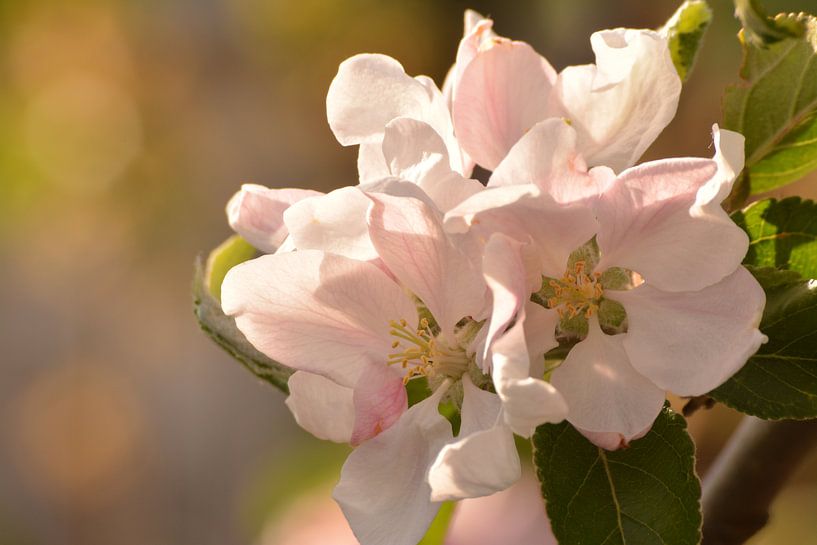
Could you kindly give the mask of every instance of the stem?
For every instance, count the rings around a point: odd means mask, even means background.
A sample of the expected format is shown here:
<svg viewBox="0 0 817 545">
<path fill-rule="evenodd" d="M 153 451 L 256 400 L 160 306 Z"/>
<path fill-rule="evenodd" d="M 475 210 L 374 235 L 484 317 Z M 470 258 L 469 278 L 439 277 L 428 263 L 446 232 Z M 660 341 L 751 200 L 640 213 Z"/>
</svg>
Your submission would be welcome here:
<svg viewBox="0 0 817 545">
<path fill-rule="evenodd" d="M 817 420 L 805 421 L 766 421 L 747 416 L 743 420 L 709 471 L 703 483 L 703 506 L 704 520 L 702 545 L 740 545 L 765 526 L 769 518 L 769 506 L 801 462 L 817 444 Z"/>
</svg>

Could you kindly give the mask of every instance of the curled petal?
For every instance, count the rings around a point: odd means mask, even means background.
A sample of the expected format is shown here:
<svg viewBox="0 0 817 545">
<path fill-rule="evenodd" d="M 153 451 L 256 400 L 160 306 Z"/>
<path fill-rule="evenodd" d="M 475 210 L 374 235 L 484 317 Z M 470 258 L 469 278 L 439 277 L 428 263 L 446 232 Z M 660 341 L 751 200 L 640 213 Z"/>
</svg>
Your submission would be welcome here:
<svg viewBox="0 0 817 545">
<path fill-rule="evenodd" d="M 229 201 L 226 208 L 229 224 L 232 229 L 260 251 L 267 253 L 274 253 L 287 237 L 287 230 L 283 220 L 284 212 L 294 203 L 306 198 L 321 195 L 318 191 L 299 189 L 271 189 L 255 184 L 244 184 L 241 189 Z"/>
<path fill-rule="evenodd" d="M 578 134 L 578 147 L 590 166 L 607 165 L 617 172 L 634 164 L 675 115 L 681 88 L 681 82 L 672 62 L 666 39 L 656 32 L 647 30 L 617 29 L 597 32 L 591 36 L 591 44 L 596 57 L 596 65 L 570 66 L 559 74 L 554 94 L 555 108 L 571 121 Z"/>
<path fill-rule="evenodd" d="M 438 413 L 438 405 L 445 390 L 440 387 L 432 396 L 413 406 L 389 429 L 362 444 L 353 451 L 343 466 L 340 481 L 333 493 L 358 540 L 364 545 L 415 545 L 422 538 L 441 504 L 430 501 L 431 489 L 427 479 L 429 467 L 445 443 L 452 439 L 450 423 Z"/>
<path fill-rule="evenodd" d="M 634 369 L 622 345 L 622 335 L 611 336 L 602 332 L 595 315 L 591 318 L 588 336 L 572 348 L 564 362 L 552 374 L 552 384 L 565 398 L 568 408 L 568 420 L 576 427 L 589 432 L 619 434 L 628 442 L 652 424 L 663 406 L 665 398 L 664 391 Z"/>
<path fill-rule="evenodd" d="M 596 205 L 600 227 L 598 241 L 602 256 L 598 270 L 615 265 L 636 271 L 657 288 L 669 291 L 697 290 L 720 281 L 738 267 L 748 248 L 748 236 L 717 206 L 696 206 L 697 193 L 713 179 L 720 177 L 716 161 L 701 159 L 668 159 L 643 164 L 623 172 Z"/>
<path fill-rule="evenodd" d="M 386 362 L 391 349 L 390 321 L 403 319 L 416 324 L 418 319 L 414 304 L 397 284 L 375 265 L 313 250 L 300 250 L 295 252 L 264 256 L 238 265 L 229 271 L 222 287 L 222 307 L 225 313 L 235 317 L 238 328 L 259 351 L 289 367 L 322 375 L 343 386 L 354 387 L 361 373 L 370 362 Z"/>
<path fill-rule="evenodd" d="M 297 370 L 289 379 L 288 384 L 290 393 L 285 402 L 294 416 L 297 423 L 304 429 L 320 439 L 341 443 L 350 443 L 355 417 L 352 389 L 338 384 L 322 376 Z"/>
<path fill-rule="evenodd" d="M 323 195 L 302 200 L 289 208 L 284 214 L 284 220 L 296 248 L 319 250 L 365 261 L 377 258 L 377 253 L 369 237 L 368 228 L 366 221 L 367 213 L 371 203 L 362 191 L 356 187 L 344 187 Z"/>
<path fill-rule="evenodd" d="M 633 366 L 660 387 L 682 396 L 702 395 L 717 387 L 739 370 L 767 339 L 758 329 L 765 302 L 765 293 L 751 274 L 740 266 L 735 272 L 716 284 L 695 292 L 665 292 L 646 284 L 626 292 L 610 292 L 610 296 L 625 306 L 629 326 L 623 344 Z"/>
<path fill-rule="evenodd" d="M 492 377 L 496 391 L 503 403 L 505 421 L 515 433 L 529 437 L 538 425 L 547 422 L 558 422 L 565 417 L 566 407 L 561 395 L 549 384 L 541 379 L 542 366 L 537 364 L 546 350 L 557 345 L 555 338 L 555 328 L 558 321 L 557 313 L 527 301 L 530 293 L 529 283 L 521 254 L 522 245 L 504 236 L 496 233 L 487 243 L 483 267 L 485 277 L 493 298 L 493 309 L 487 333 L 486 350 L 491 356 Z"/>
<path fill-rule="evenodd" d="M 463 379 L 464 396 L 460 434 L 456 441 L 444 446 L 429 472 L 429 481 L 432 490 L 431 499 L 435 501 L 446 501 L 485 496 L 506 489 L 521 477 L 521 466 L 511 429 L 501 421 L 501 403 L 497 395 L 478 389 L 466 375 Z"/>
<path fill-rule="evenodd" d="M 463 148 L 479 165 L 490 170 L 495 169 L 518 139 L 536 123 L 548 117 L 549 94 L 557 75 L 550 64 L 526 43 L 495 38 L 484 44 L 482 48 L 464 69 L 454 94 L 453 107 L 454 128 Z"/>
</svg>

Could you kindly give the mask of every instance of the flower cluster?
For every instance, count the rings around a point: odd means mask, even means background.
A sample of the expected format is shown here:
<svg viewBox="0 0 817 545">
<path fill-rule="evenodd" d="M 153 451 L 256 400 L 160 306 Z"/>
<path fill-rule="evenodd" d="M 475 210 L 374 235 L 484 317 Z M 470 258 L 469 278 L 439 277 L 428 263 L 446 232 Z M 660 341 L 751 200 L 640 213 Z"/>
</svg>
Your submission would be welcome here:
<svg viewBox="0 0 817 545">
<path fill-rule="evenodd" d="M 766 338 L 757 330 L 766 296 L 741 263 L 749 240 L 720 207 L 743 165 L 743 137 L 714 127 L 715 158 L 666 159 L 632 166 L 674 116 L 681 87 L 663 35 L 649 30 L 620 29 L 597 32 L 590 39 L 597 63 L 557 71 L 527 44 L 495 35 L 491 21 L 469 11 L 455 61 L 441 91 L 427 76 L 410 77 L 396 60 L 382 55 L 360 54 L 342 63 L 327 96 L 328 123 L 341 145 L 358 145 L 359 184 L 327 193 L 246 185 L 228 204 L 230 226 L 265 254 L 230 270 L 222 287 L 222 308 L 257 349 L 294 370 L 287 404 L 300 425 L 320 438 L 354 444 L 334 494 L 362 544 L 414 544 L 422 537 L 441 501 L 488 495 L 511 485 L 521 474 L 513 434 L 529 437 L 540 424 L 567 420 L 599 446 L 613 450 L 646 433 L 663 406 L 666 390 L 688 397 L 706 393 L 733 375 Z M 492 171 L 486 186 L 470 177 L 475 164 Z M 460 417 L 456 427 L 440 411 L 453 408 Z"/>
</svg>

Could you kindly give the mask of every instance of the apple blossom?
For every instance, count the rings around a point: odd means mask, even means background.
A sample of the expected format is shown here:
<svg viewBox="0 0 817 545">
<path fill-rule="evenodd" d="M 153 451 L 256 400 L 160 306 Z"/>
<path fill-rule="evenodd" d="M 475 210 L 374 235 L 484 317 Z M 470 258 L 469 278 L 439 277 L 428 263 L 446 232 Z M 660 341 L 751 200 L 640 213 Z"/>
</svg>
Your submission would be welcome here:
<svg viewBox="0 0 817 545">
<path fill-rule="evenodd" d="M 530 164 L 500 165 L 495 173 L 526 172 L 539 184 L 501 185 L 470 198 L 447 214 L 446 224 L 450 231 L 477 230 L 488 240 L 484 250 L 485 274 L 494 299 L 486 350 L 491 352 L 495 386 L 500 397 L 507 398 L 505 412 L 512 419 L 515 413 L 506 375 L 529 366 L 530 360 L 562 342 L 573 346 L 560 366 L 546 370 L 553 385 L 566 397 L 569 421 L 600 445 L 608 448 L 623 444 L 647 431 L 663 405 L 665 390 L 687 396 L 706 394 L 734 374 L 766 339 L 757 329 L 765 302 L 764 290 L 740 264 L 749 244 L 746 235 L 720 207 L 743 165 L 743 136 L 715 128 L 715 159 L 672 159 L 650 162 L 624 171 L 613 180 L 593 185 L 600 193 L 569 205 L 557 203 L 550 194 L 566 194 L 558 184 L 576 182 L 575 176 L 536 176 L 548 172 L 555 158 L 550 154 L 512 153 L 504 160 Z M 547 317 L 537 319 L 545 326 L 533 333 L 545 345 L 530 351 L 530 295 Z M 544 226 L 541 219 L 563 214 L 557 226 Z M 593 214 L 566 216 L 563 212 L 577 207 Z M 584 245 L 568 237 L 582 232 Z M 569 145 L 556 148 L 570 151 Z"/>
<path fill-rule="evenodd" d="M 441 500 L 481 496 L 506 488 L 518 479 L 520 468 L 511 430 L 502 415 L 503 403 L 487 389 L 491 381 L 475 363 L 485 337 L 478 334 L 487 313 L 485 284 L 475 258 L 443 231 L 442 214 L 431 199 L 393 194 L 408 190 L 423 195 L 418 185 L 386 179 L 387 192 L 365 191 L 362 185 L 299 201 L 283 215 L 296 251 L 263 256 L 231 269 L 222 286 L 222 305 L 250 342 L 270 357 L 298 371 L 290 378 L 291 395 L 287 402 L 300 424 L 319 437 L 358 445 L 347 462 L 335 495 L 362 543 L 416 543 L 433 517 Z M 555 389 L 545 384 L 537 409 L 541 422 L 562 420 L 567 407 Z M 425 377 L 434 394 L 407 410 L 405 383 L 416 377 Z M 445 398 L 461 406 L 462 426 L 456 439 L 436 407 Z M 357 233 L 363 200 L 368 236 Z M 371 503 L 373 489 L 381 491 L 375 503 Z M 312 220 L 301 221 L 305 213 L 312 213 Z M 393 535 L 397 524 L 401 529 L 399 538 Z M 328 237 L 317 232 L 328 228 Z"/>
</svg>

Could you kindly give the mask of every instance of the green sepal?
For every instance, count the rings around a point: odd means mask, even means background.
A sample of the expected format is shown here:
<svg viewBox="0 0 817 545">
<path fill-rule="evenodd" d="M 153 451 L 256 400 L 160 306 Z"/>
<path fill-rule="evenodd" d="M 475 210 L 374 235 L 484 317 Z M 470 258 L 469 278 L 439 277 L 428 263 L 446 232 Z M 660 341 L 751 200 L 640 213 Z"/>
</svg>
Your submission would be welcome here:
<svg viewBox="0 0 817 545">
<path fill-rule="evenodd" d="M 667 22 L 661 31 L 666 34 L 673 63 L 682 81 L 686 81 L 694 65 L 705 34 L 712 20 L 712 10 L 704 0 L 691 0 L 683 3 Z"/>
<path fill-rule="evenodd" d="M 194 313 L 201 328 L 211 339 L 257 377 L 274 386 L 283 392 L 288 393 L 287 381 L 294 371 L 269 358 L 253 347 L 237 327 L 233 318 L 225 315 L 222 310 L 220 302 L 214 295 L 212 290 L 213 282 L 218 282 L 219 294 L 221 281 L 229 268 L 224 268 L 229 261 L 226 257 L 212 258 L 212 253 L 208 263 L 215 263 L 206 275 L 201 259 L 196 260 L 192 288 Z M 223 244 L 213 252 L 223 251 Z M 229 252 L 233 256 L 240 255 L 240 252 Z"/>
</svg>

